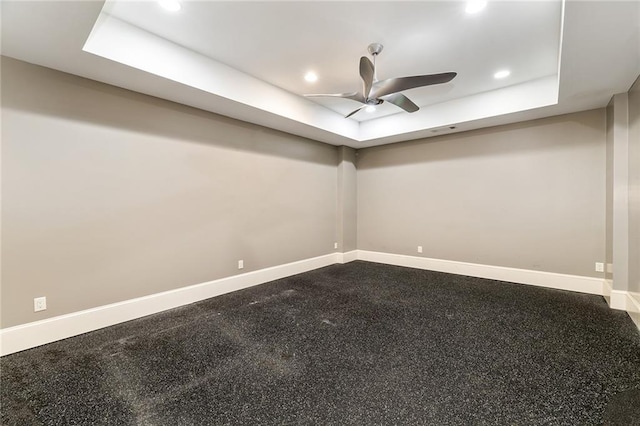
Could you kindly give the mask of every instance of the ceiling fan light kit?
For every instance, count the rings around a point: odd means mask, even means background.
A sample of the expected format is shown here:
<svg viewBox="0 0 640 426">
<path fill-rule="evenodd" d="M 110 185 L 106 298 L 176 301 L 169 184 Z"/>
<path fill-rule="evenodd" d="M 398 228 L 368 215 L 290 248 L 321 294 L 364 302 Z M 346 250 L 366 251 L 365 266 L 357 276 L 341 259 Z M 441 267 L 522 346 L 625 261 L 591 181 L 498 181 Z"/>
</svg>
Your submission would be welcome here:
<svg viewBox="0 0 640 426">
<path fill-rule="evenodd" d="M 368 46 L 368 52 L 373 58 L 373 62 L 365 56 L 361 57 L 359 70 L 363 85 L 361 92 L 330 94 L 307 94 L 306 97 L 338 97 L 353 100 L 364 104 L 344 117 L 348 118 L 368 107 L 379 105 L 386 101 L 395 105 L 407 112 L 412 113 L 419 110 L 418 106 L 400 92 L 414 88 L 446 83 L 452 80 L 458 74 L 455 72 L 394 78 L 378 81 L 376 74 L 376 58 L 382 51 L 384 47 L 381 43 L 373 43 Z"/>
</svg>

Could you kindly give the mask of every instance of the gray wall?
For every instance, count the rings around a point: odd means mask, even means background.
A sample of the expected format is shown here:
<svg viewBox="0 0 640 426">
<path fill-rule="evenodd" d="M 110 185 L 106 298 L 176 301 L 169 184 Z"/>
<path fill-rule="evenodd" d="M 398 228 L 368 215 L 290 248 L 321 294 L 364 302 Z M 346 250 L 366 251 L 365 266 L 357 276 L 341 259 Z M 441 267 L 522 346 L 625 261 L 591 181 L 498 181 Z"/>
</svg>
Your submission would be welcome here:
<svg viewBox="0 0 640 426">
<path fill-rule="evenodd" d="M 587 276 L 603 276 L 594 271 L 594 262 L 605 262 L 605 109 L 590 111 L 405 143 L 363 149 L 358 152 L 358 249 Z M 420 256 L 415 248 L 423 245 L 424 251 Z"/>
<path fill-rule="evenodd" d="M 612 289 L 626 292 L 629 288 L 629 276 L 631 271 L 630 246 L 630 222 L 629 218 L 630 208 L 629 200 L 630 188 L 629 110 L 628 93 L 621 93 L 613 96 L 607 107 L 607 163 L 607 176 L 611 178 L 611 185 L 607 193 L 607 222 L 611 221 L 611 228 L 607 227 L 607 243 L 611 242 L 612 268 Z"/>
<path fill-rule="evenodd" d="M 330 253 L 336 236 L 337 184 L 337 148 L 193 109 L 3 57 L 2 64 L 2 328 L 254 270 Z M 47 296 L 48 310 L 34 314 L 33 297 Z M 236 269 L 239 258 L 245 261 L 244 271 Z"/>
<path fill-rule="evenodd" d="M 613 196 L 614 184 L 613 167 L 614 135 L 613 127 L 614 119 L 614 107 L 612 98 L 606 108 L 606 187 L 605 214 L 606 218 L 605 231 L 605 261 L 606 265 L 605 274 L 605 278 L 611 286 L 613 283 Z"/>
<path fill-rule="evenodd" d="M 629 263 L 630 267 L 629 276 L 629 291 L 640 293 L 640 76 L 634 84 L 628 93 L 629 121 L 629 233 Z"/>
<path fill-rule="evenodd" d="M 339 251 L 344 252 L 355 250 L 357 246 L 357 181 L 356 158 L 356 152 L 353 148 L 342 146 L 339 149 L 338 182 L 338 237 Z"/>
<path fill-rule="evenodd" d="M 416 246 L 423 245 L 425 257 L 598 277 L 593 262 L 605 260 L 605 128 L 605 109 L 361 150 L 326 145 L 3 57 L 2 66 L 2 328 L 333 252 L 333 241 L 339 241 L 341 251 L 360 249 L 418 256 Z M 631 134 L 638 135 L 638 82 L 630 95 Z M 33 314 L 33 297 L 48 296 L 48 311 Z M 245 260 L 245 270 L 237 270 L 237 260 Z"/>
</svg>

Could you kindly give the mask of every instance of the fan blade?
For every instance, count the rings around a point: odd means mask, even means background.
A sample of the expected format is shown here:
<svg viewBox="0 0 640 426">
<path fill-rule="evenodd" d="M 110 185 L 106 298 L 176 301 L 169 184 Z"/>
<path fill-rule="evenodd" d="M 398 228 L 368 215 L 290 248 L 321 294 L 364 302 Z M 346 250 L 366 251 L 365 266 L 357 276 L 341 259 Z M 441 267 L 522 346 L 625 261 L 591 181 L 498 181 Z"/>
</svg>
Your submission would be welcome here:
<svg viewBox="0 0 640 426">
<path fill-rule="evenodd" d="M 369 98 L 373 83 L 374 75 L 374 66 L 368 58 L 363 56 L 360 61 L 360 75 L 363 81 L 363 93 L 365 98 Z"/>
<path fill-rule="evenodd" d="M 393 93 L 395 94 L 386 95 L 380 98 L 391 103 L 401 108 L 407 112 L 412 113 L 418 111 L 419 107 L 404 95 L 399 93 Z"/>
<path fill-rule="evenodd" d="M 378 98 L 387 95 L 418 87 L 446 83 L 452 80 L 458 73 L 453 72 L 439 74 L 425 75 L 406 77 L 388 79 L 381 82 L 374 89 L 371 97 Z"/>
<path fill-rule="evenodd" d="M 363 95 L 359 93 L 355 92 L 351 93 L 328 94 L 306 94 L 303 96 L 308 97 L 336 97 L 349 99 L 364 103 L 365 99 Z"/>
<path fill-rule="evenodd" d="M 369 105 L 364 105 L 349 113 L 349 114 L 344 117 L 347 118 L 348 118 L 355 114 L 361 110 L 367 107 Z"/>
</svg>

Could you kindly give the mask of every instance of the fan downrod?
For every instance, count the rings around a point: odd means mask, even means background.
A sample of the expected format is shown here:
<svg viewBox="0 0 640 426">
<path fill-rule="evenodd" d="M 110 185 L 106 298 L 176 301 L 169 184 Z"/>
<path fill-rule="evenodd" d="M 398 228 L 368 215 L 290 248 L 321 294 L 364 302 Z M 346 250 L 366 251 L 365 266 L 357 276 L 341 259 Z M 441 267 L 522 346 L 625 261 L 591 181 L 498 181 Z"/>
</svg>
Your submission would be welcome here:
<svg viewBox="0 0 640 426">
<path fill-rule="evenodd" d="M 383 45 L 379 43 L 373 43 L 368 46 L 368 52 L 373 56 L 375 56 L 379 54 L 383 49 Z"/>
</svg>

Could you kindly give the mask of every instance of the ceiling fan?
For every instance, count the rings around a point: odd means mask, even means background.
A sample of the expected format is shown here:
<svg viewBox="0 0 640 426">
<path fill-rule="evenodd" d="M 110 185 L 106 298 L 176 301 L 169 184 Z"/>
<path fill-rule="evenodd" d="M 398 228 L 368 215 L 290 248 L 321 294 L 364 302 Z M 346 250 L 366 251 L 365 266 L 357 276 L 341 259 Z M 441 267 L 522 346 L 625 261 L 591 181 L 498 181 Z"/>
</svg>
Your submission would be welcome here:
<svg viewBox="0 0 640 426">
<path fill-rule="evenodd" d="M 358 92 L 334 94 L 308 94 L 304 97 L 336 97 L 354 100 L 364 104 L 344 117 L 347 118 L 369 106 L 379 105 L 386 101 L 393 104 L 410 113 L 418 111 L 419 107 L 400 92 L 409 89 L 431 85 L 446 83 L 452 80 L 458 73 L 450 72 L 445 73 L 394 78 L 378 81 L 376 77 L 375 61 L 383 49 L 383 44 L 373 43 L 368 46 L 368 52 L 373 56 L 373 62 L 365 56 L 361 57 L 359 69 L 363 84 L 362 93 Z"/>
</svg>

